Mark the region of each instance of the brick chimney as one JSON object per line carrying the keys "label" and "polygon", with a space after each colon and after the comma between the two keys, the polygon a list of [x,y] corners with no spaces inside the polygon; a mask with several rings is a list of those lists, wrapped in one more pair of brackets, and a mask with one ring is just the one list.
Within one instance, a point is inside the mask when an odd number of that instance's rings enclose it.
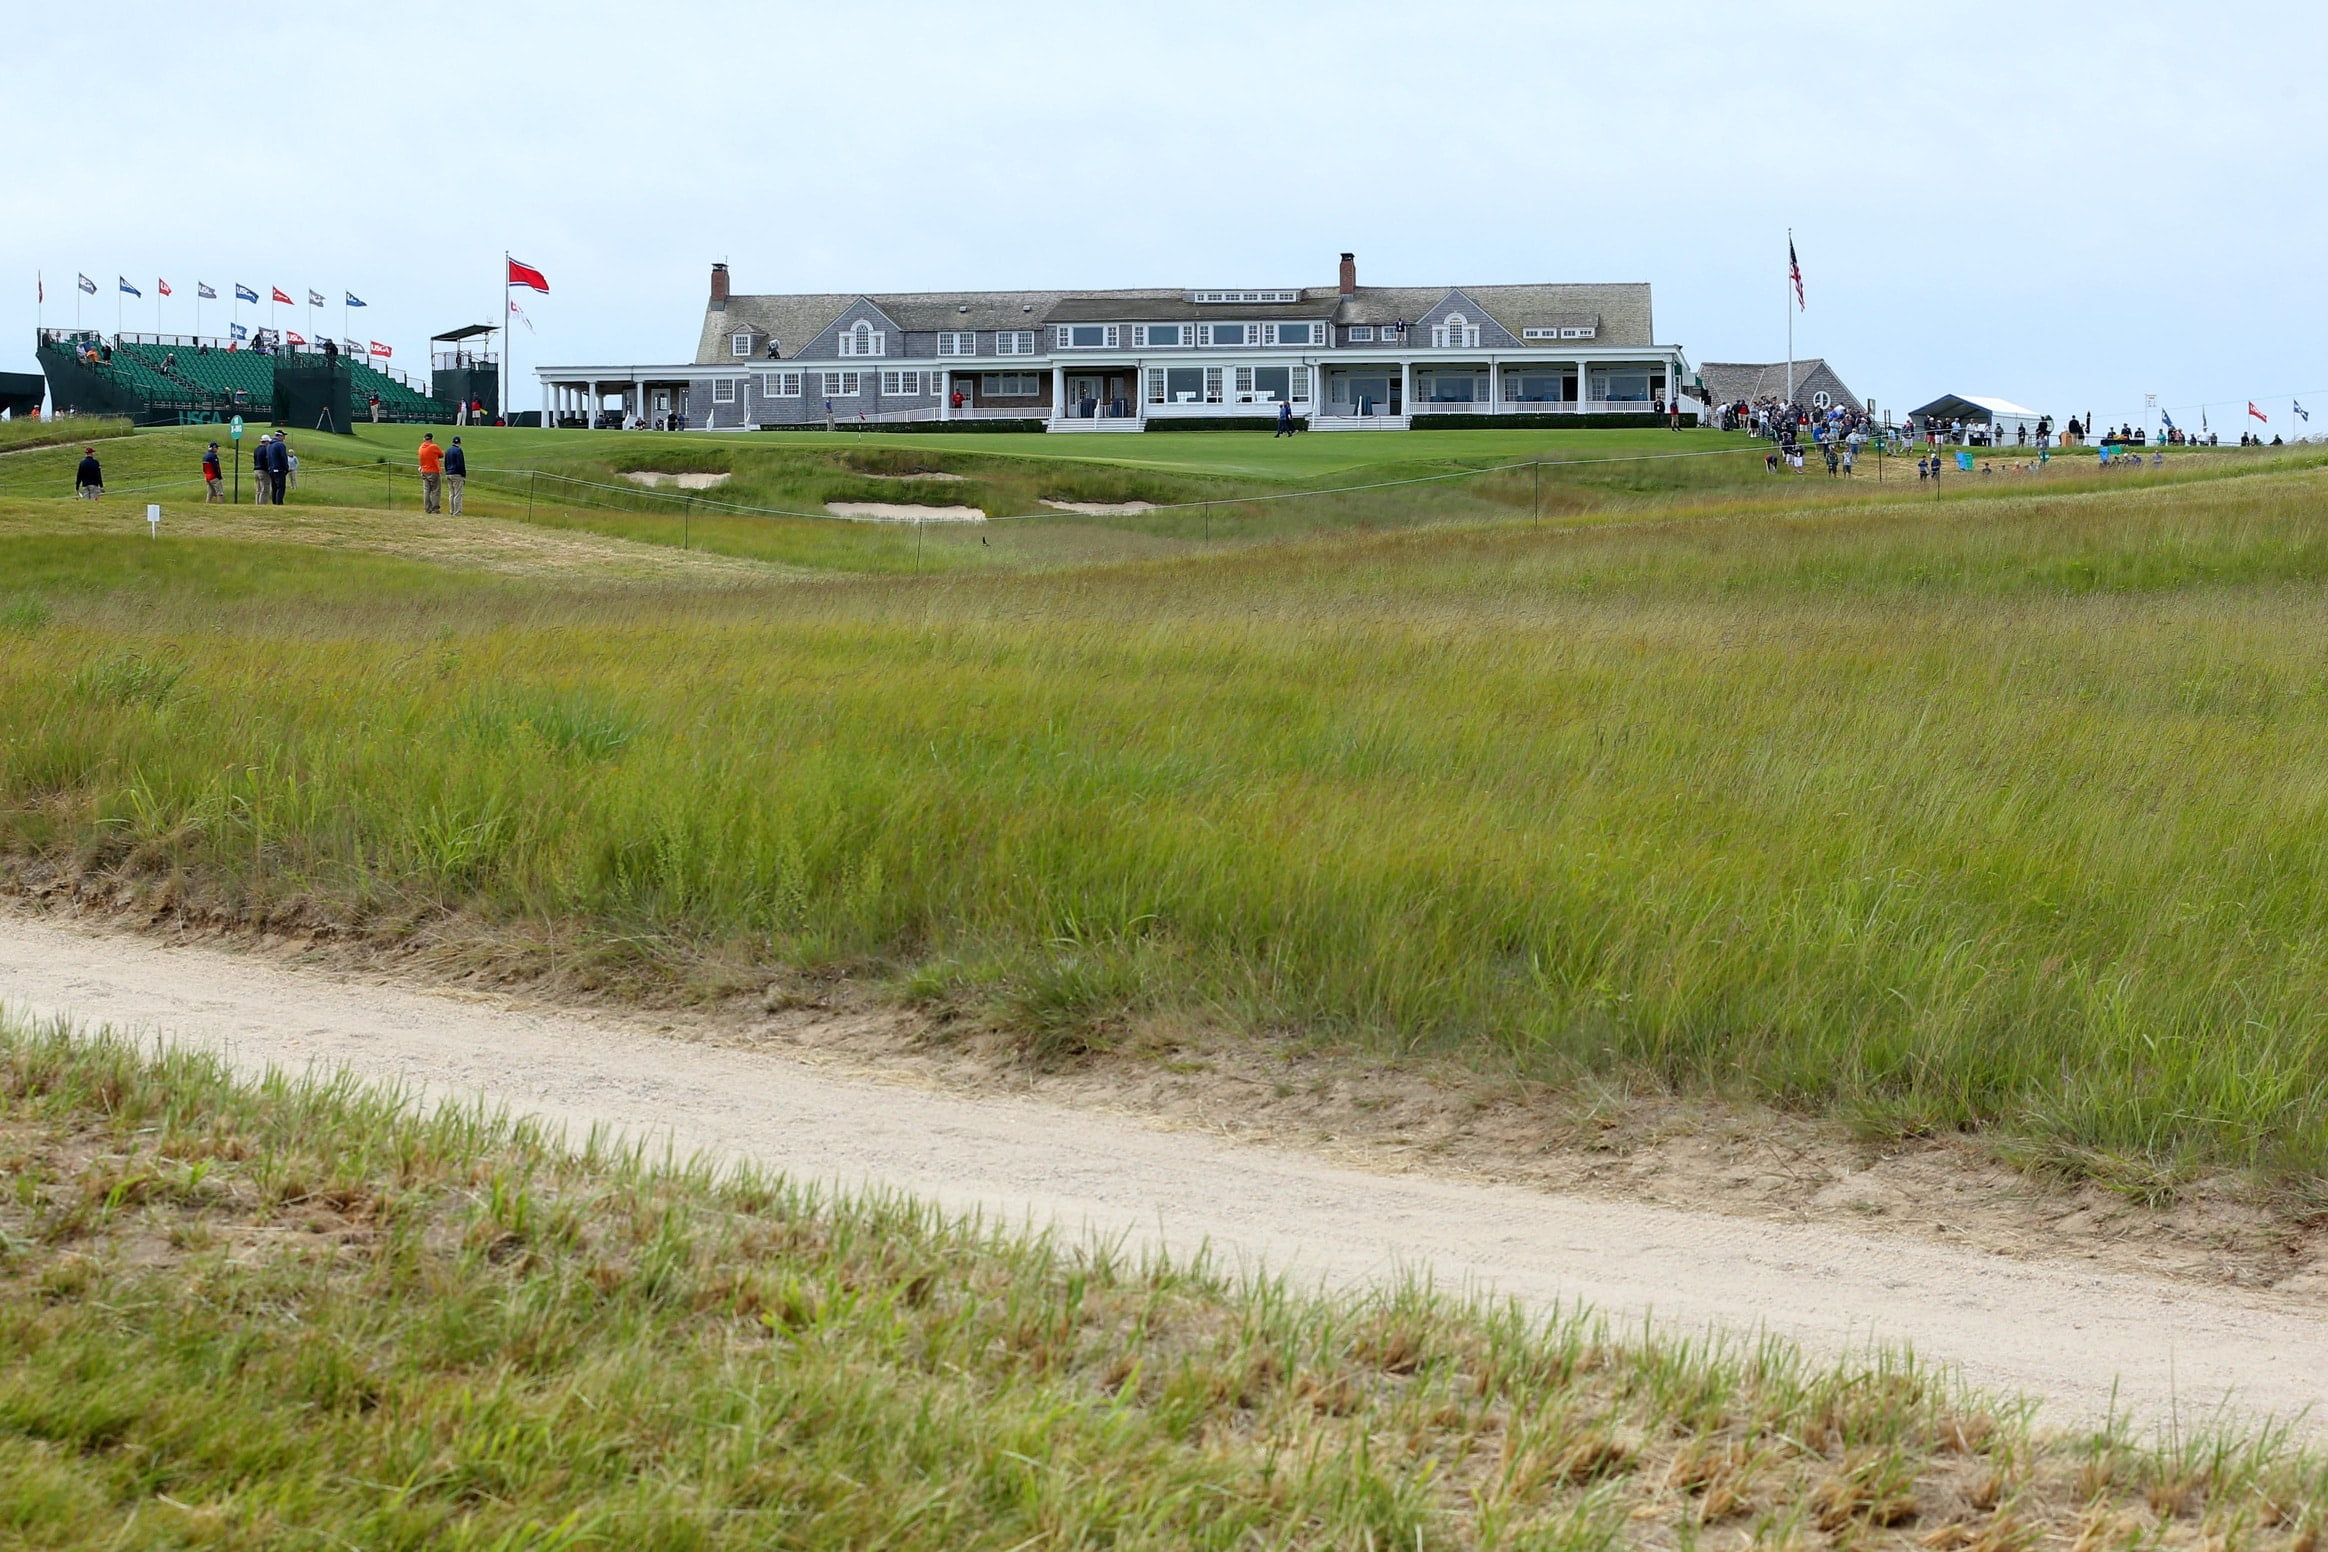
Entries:
{"label": "brick chimney", "polygon": [[1357,286],[1355,254],[1348,252],[1340,254],[1339,281],[1339,292],[1344,297],[1354,296]]}
{"label": "brick chimney", "polygon": [[710,301],[712,308],[724,310],[730,296],[730,286],[728,266],[725,262],[715,262],[712,266],[710,280]]}

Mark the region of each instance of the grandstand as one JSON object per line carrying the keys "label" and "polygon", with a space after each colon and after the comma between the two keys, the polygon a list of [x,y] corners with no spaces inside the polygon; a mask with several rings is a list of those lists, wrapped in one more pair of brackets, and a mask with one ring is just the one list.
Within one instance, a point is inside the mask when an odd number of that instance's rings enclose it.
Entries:
{"label": "grandstand", "polygon": [[[223,339],[128,333],[107,338],[94,331],[42,330],[36,352],[49,384],[51,402],[59,409],[125,415],[144,425],[211,423],[241,415],[271,419],[274,413],[276,351],[246,349]],[[382,421],[449,425],[455,418],[455,405],[431,397],[402,376],[347,356],[357,416],[365,417],[371,396],[378,395]]]}

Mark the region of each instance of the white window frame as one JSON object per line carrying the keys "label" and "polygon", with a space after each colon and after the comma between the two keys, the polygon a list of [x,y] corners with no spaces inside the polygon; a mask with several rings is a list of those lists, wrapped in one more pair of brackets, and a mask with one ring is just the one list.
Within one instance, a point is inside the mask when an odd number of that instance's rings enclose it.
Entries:
{"label": "white window frame", "polygon": [[860,319],[838,332],[836,354],[845,357],[878,357],[886,354],[886,331],[875,329],[868,320]]}
{"label": "white window frame", "polygon": [[937,336],[936,355],[941,356],[976,356],[976,331],[940,331]]}
{"label": "white window frame", "polygon": [[[1190,324],[1176,324],[1139,325],[1134,328],[1134,345],[1140,348],[1185,348],[1190,340]],[[1173,336],[1168,340],[1160,340],[1155,337],[1156,330],[1170,330]]]}
{"label": "white window frame", "polygon": [[1432,344],[1434,348],[1478,348],[1480,341],[1480,326],[1469,322],[1466,316],[1458,312],[1448,314],[1432,329]]}
{"label": "white window frame", "polygon": [[[1251,323],[1241,323],[1219,325],[1207,323],[1198,325],[1198,344],[1203,347],[1236,348],[1249,348],[1256,343],[1255,331],[1258,326]],[[1217,333],[1224,329],[1235,329],[1239,331],[1239,337],[1233,341],[1216,339]]]}
{"label": "white window frame", "polygon": [[737,401],[736,384],[735,378],[723,378],[714,379],[712,397],[714,404],[731,404]]}
{"label": "white window frame", "polygon": [[1195,303],[1291,303],[1299,300],[1299,292],[1292,290],[1216,290],[1190,292],[1190,300]]}
{"label": "white window frame", "polygon": [[[1054,326],[1054,348],[1061,350],[1107,349],[1120,348],[1120,326],[1113,324],[1060,324]],[[1074,332],[1079,329],[1096,329],[1102,334],[1099,342],[1079,344],[1074,342]]]}
{"label": "white window frame", "polygon": [[767,398],[801,398],[802,386],[802,375],[798,370],[767,374],[761,380],[761,394]]}
{"label": "white window frame", "polygon": [[924,373],[916,369],[887,369],[880,373],[880,394],[884,397],[918,397],[924,394],[923,381]]}
{"label": "white window frame", "polygon": [[[1042,374],[1037,372],[982,373],[978,391],[982,396],[996,398],[1039,398],[1042,391]],[[1014,392],[1004,386],[1005,379],[1026,384],[1025,392]]]}
{"label": "white window frame", "polygon": [[1031,355],[1036,353],[1034,330],[1001,330],[994,333],[995,355]]}
{"label": "white window frame", "polygon": [[[1282,345],[1315,348],[1318,343],[1316,323],[1290,323],[1271,323],[1263,325],[1263,343],[1267,345]],[[1304,331],[1304,338],[1297,340],[1284,339],[1284,332],[1289,329],[1298,329]]]}
{"label": "white window frame", "polygon": [[822,373],[821,398],[849,398],[861,396],[861,374],[857,372],[826,371]]}
{"label": "white window frame", "polygon": [[1292,370],[1291,378],[1290,401],[1296,403],[1309,403],[1311,398],[1311,369],[1305,365],[1297,365]]}
{"label": "white window frame", "polygon": [[1352,343],[1372,343],[1374,338],[1374,327],[1369,325],[1356,325],[1348,327],[1347,340]]}
{"label": "white window frame", "polygon": [[731,334],[731,358],[747,359],[752,355],[752,335],[748,330]]}
{"label": "white window frame", "polygon": [[1205,368],[1205,391],[1204,402],[1211,404],[1219,404],[1223,402],[1223,368],[1215,366]]}
{"label": "white window frame", "polygon": [[1145,372],[1147,403],[1160,405],[1167,402],[1167,378],[1166,369],[1159,367],[1151,367]]}

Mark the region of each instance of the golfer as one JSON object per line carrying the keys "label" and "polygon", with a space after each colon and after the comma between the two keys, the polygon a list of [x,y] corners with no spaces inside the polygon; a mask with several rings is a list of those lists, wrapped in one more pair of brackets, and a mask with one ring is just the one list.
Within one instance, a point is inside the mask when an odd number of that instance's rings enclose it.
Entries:
{"label": "golfer", "polygon": [[93,447],[85,447],[84,454],[77,467],[75,479],[75,493],[77,499],[97,500],[104,494],[101,467]]}
{"label": "golfer", "polygon": [[463,510],[463,493],[466,475],[466,460],[461,438],[455,434],[444,456],[445,489],[449,500],[449,512],[453,515],[461,515]]}
{"label": "golfer", "polygon": [[216,441],[211,441],[202,459],[202,477],[207,489],[206,504],[216,504],[222,502],[222,472],[219,445]]}

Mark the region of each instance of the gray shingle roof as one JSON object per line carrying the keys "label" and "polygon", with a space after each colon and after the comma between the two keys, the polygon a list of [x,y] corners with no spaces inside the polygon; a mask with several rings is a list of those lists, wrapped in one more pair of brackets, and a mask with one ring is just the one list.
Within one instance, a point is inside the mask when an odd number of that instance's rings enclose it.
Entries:
{"label": "gray shingle roof", "polygon": [[[1707,363],[1698,366],[1698,376],[1716,404],[1785,397],[1787,363]],[[1823,358],[1801,358],[1793,363],[1796,401],[1806,403],[1811,393],[1823,390],[1851,409],[1864,408],[1862,401],[1844,383]]]}
{"label": "gray shingle roof", "polygon": [[[1332,317],[1336,322],[1368,324],[1419,320],[1452,291],[1462,291],[1517,337],[1525,328],[1596,325],[1595,345],[1644,346],[1656,345],[1648,283],[1363,287],[1347,298],[1332,287],[1304,288],[1294,304],[1191,304],[1184,289],[1161,289],[875,294],[861,296],[907,331],[1032,328],[1054,321],[1172,321],[1208,319]],[[729,337],[748,328],[757,336],[754,355],[765,360],[765,338],[773,335],[788,358],[860,300],[859,294],[734,294],[724,308],[707,309],[695,359],[698,364],[730,363]]]}

